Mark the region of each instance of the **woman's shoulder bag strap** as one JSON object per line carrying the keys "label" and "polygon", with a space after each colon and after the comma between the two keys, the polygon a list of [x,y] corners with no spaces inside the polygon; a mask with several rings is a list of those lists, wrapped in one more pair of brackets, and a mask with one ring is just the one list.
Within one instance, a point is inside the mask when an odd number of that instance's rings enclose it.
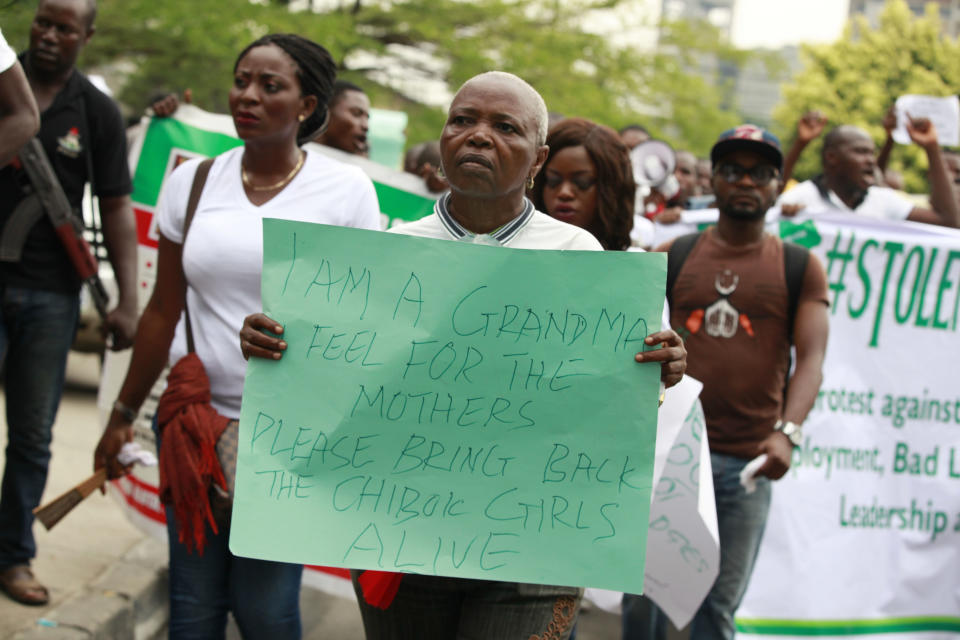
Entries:
{"label": "woman's shoulder bag strap", "polygon": [[[191,225],[210,170],[214,162],[214,158],[207,158],[198,165],[192,185],[188,200],[183,230],[181,247],[185,247],[188,232]],[[184,308],[186,323],[186,336],[188,352],[194,352],[194,342],[185,291]]]}

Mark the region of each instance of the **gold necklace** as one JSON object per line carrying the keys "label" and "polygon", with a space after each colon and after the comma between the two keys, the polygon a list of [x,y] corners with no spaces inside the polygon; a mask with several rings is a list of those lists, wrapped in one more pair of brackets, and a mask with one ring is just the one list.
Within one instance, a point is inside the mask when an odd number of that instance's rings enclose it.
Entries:
{"label": "gold necklace", "polygon": [[241,165],[241,174],[244,185],[253,191],[270,191],[279,189],[287,185],[295,176],[304,164],[305,156],[305,152],[301,151],[298,161],[294,167],[286,177],[280,181],[272,185],[260,186],[252,184],[245,168]]}

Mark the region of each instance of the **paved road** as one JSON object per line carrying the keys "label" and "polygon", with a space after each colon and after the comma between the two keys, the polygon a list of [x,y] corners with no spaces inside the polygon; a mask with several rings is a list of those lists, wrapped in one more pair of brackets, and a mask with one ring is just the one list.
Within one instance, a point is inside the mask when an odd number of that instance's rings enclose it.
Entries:
{"label": "paved road", "polygon": [[[52,609],[63,603],[99,578],[133,549],[144,542],[145,535],[129,523],[121,511],[111,499],[95,494],[89,498],[49,533],[37,524],[35,530],[40,551],[34,565],[38,577],[47,584],[52,596],[50,608],[23,607],[0,594],[0,638],[10,638],[19,630],[30,629]],[[68,387],[63,398],[54,431],[53,458],[45,499],[56,497],[91,473],[92,452],[101,431],[96,403],[99,366],[96,357],[72,356],[68,369]],[[358,611],[354,602],[308,588],[303,590],[301,603],[306,640],[364,640]],[[619,640],[619,618],[595,609],[582,614],[578,636],[579,640]],[[240,636],[233,627],[229,637],[236,640]],[[4,459],[0,450],[0,465]]]}

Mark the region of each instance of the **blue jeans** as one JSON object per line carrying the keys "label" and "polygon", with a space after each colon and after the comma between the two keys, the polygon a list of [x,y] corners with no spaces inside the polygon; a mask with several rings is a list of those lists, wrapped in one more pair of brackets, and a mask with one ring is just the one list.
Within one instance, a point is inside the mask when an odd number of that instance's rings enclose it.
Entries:
{"label": "blue jeans", "polygon": [[202,556],[188,550],[178,539],[176,522],[171,506],[166,510],[170,558],[170,610],[169,639],[174,640],[207,640],[224,638],[228,611],[232,612],[244,640],[298,640],[302,633],[299,605],[299,598],[303,566],[235,556],[228,549],[229,527],[215,534],[207,527],[207,543]]}
{"label": "blue jeans", "polygon": [[36,554],[36,546],[32,531],[33,518],[32,509],[38,505],[46,484],[53,424],[62,394],[67,356],[75,335],[79,309],[79,295],[4,286],[0,292],[0,357],[5,363],[5,392],[8,442],[0,498],[0,569],[19,564],[28,564]]}
{"label": "blue jeans", "polygon": [[[212,640],[225,638],[228,611],[232,612],[244,640],[300,640],[302,632],[299,602],[303,565],[277,562],[236,556],[229,551],[229,525],[222,527],[217,535],[206,525],[206,545],[202,556],[190,551],[179,540],[178,527],[172,506],[165,507],[169,550],[169,593],[170,607],[169,640]],[[162,443],[155,414],[152,424],[159,452]]]}
{"label": "blue jeans", "polygon": [[358,571],[351,571],[367,640],[566,640],[577,617],[583,590],[578,588],[404,574],[396,598],[385,611],[366,603],[357,581]]}
{"label": "blue jeans", "polygon": [[[739,481],[740,470],[750,461],[712,452],[711,458],[720,543],[720,564],[717,579],[691,622],[690,629],[691,640],[731,640],[735,634],[734,616],[746,591],[763,535],[772,495],[772,485],[768,479],[758,477],[756,490],[750,495],[745,492]],[[664,640],[666,636],[666,617],[657,606],[643,596],[625,594],[623,601],[623,640]]]}

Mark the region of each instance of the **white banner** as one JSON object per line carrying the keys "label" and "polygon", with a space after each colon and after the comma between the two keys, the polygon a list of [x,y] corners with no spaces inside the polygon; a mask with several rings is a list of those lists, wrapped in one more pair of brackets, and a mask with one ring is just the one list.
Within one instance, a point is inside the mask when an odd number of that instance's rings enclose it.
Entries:
{"label": "white banner", "polygon": [[738,614],[738,632],[758,636],[841,636],[879,634],[931,638],[960,636],[960,406],[958,318],[960,314],[960,232],[912,223],[874,223],[854,216],[825,214],[781,225],[780,232],[812,247],[827,271],[830,299],[830,335],[820,395],[804,426],[804,442],[795,451],[790,474],[775,484],[771,513],[749,590]]}

